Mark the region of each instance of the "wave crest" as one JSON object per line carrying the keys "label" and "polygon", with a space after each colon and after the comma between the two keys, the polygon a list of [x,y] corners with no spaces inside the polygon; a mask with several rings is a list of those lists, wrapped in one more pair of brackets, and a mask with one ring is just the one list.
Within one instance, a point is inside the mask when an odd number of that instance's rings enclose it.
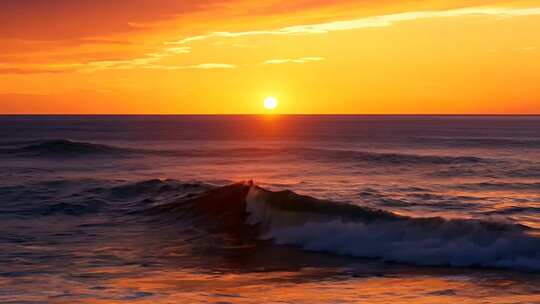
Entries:
{"label": "wave crest", "polygon": [[270,239],[279,244],[297,245],[306,250],[327,252],[337,254],[368,258],[377,258],[385,261],[410,263],[418,265],[443,266],[473,266],[510,268],[531,271],[540,271],[540,239],[528,234],[525,226],[477,220],[433,218],[411,218],[362,207],[319,200],[310,197],[298,195],[291,191],[273,192],[254,186],[250,188],[247,198],[248,224],[261,228],[259,238]]}
{"label": "wave crest", "polygon": [[104,145],[84,142],[80,142],[62,139],[56,140],[49,140],[29,145],[20,148],[8,150],[12,153],[25,156],[65,157],[70,157],[94,155],[99,155],[118,154],[127,152],[130,150]]}
{"label": "wave crest", "polygon": [[305,250],[366,258],[373,258],[385,261],[431,266],[481,267],[507,268],[528,271],[540,271],[540,238],[530,234],[532,230],[526,226],[512,224],[469,219],[447,219],[439,217],[425,218],[412,218],[365,207],[313,198],[308,196],[299,195],[291,191],[271,192],[248,182],[217,188],[149,209],[150,214],[174,214],[176,220],[204,221],[201,226],[221,232],[232,233],[239,237],[248,237],[263,240],[270,240],[277,244],[297,246]]}

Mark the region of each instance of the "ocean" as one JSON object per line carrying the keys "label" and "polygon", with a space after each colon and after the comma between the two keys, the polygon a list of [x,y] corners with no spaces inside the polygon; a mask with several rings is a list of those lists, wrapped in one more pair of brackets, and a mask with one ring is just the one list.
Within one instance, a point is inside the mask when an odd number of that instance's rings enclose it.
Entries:
{"label": "ocean", "polygon": [[0,116],[0,303],[540,303],[540,116],[341,116],[337,115],[195,116]]}

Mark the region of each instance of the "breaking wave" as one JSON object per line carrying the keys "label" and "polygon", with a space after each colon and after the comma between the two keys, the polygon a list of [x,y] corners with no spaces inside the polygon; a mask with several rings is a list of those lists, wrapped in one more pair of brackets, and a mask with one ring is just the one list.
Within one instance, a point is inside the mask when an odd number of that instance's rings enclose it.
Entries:
{"label": "breaking wave", "polygon": [[276,244],[285,245],[293,245],[308,251],[326,252],[334,254],[429,266],[483,267],[506,268],[527,271],[540,271],[540,238],[532,234],[530,228],[520,225],[469,219],[447,219],[439,217],[425,218],[415,218],[397,215],[389,212],[348,204],[316,199],[308,196],[299,195],[291,191],[271,192],[247,182],[213,189],[145,210],[146,215],[174,215],[177,220],[195,219],[210,223],[222,232],[232,233],[240,237],[248,237],[261,240],[270,240]]}
{"label": "breaking wave", "polygon": [[[178,224],[182,227],[194,227],[200,240],[207,240],[212,236],[223,235],[241,242],[256,243],[260,242],[294,246],[304,250],[427,266],[484,267],[503,268],[536,272],[540,271],[540,239],[535,229],[522,225],[508,223],[470,219],[448,219],[440,217],[416,218],[399,215],[387,211],[304,196],[289,190],[275,192],[266,190],[250,182],[218,187],[209,184],[197,182],[186,183],[167,179],[153,179],[134,183],[118,183],[95,180],[56,180],[34,184],[28,187],[19,186],[0,187],[0,194],[8,201],[0,212],[26,217],[67,215],[72,216],[100,215],[104,219],[112,215],[117,219],[130,220],[132,215],[138,220],[155,222],[166,225]],[[510,209],[504,213],[521,211]]]}

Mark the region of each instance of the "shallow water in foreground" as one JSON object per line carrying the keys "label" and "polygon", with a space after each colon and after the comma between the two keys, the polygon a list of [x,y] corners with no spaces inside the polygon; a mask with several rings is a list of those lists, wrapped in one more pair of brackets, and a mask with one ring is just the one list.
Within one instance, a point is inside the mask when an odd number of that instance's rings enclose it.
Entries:
{"label": "shallow water in foreground", "polygon": [[[391,303],[540,303],[540,216],[540,117],[412,117],[408,116],[234,117],[213,116],[191,117],[5,117],[0,117],[0,227],[0,303],[274,303]],[[258,193],[231,198],[221,186],[252,179],[263,188],[275,191],[288,190],[317,199],[311,199],[291,194]],[[358,209],[343,207],[341,203],[353,204]],[[214,202],[227,204],[224,210]],[[249,186],[237,186],[249,192]]]}

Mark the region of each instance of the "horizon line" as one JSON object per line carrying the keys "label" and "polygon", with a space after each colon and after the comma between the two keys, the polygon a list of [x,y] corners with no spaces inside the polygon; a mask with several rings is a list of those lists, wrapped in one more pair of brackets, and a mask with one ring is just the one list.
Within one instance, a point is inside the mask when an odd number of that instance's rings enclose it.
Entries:
{"label": "horizon line", "polygon": [[386,114],[382,113],[0,113],[0,116],[266,116],[270,117],[277,116],[540,116],[540,112],[538,113],[459,113],[395,113],[390,113]]}

